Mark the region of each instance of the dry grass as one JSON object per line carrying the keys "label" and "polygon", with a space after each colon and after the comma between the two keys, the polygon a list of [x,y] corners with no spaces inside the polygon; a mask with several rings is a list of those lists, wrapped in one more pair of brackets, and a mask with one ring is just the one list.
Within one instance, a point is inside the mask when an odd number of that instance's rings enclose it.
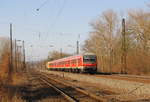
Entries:
{"label": "dry grass", "polygon": [[0,80],[2,83],[6,83],[8,81],[9,75],[9,67],[10,65],[9,60],[10,62],[9,57],[10,59],[9,54],[10,56],[9,52],[5,51],[2,55],[0,66]]}
{"label": "dry grass", "polygon": [[146,75],[150,75],[150,61],[149,63],[150,59],[150,56],[148,55],[143,55],[145,54],[138,52],[140,53],[129,55],[127,60],[128,66],[128,73],[131,74],[136,74],[141,75],[145,74]]}
{"label": "dry grass", "polygon": [[21,86],[19,85],[25,85],[26,84],[28,79],[27,78],[26,74],[24,73],[14,73],[12,77],[12,83],[10,84],[15,85],[19,86],[17,85]]}

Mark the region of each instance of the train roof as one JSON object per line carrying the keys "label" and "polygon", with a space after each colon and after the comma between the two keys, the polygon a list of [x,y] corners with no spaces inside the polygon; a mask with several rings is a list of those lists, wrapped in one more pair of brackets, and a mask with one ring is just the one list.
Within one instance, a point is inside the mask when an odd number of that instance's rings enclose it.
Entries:
{"label": "train roof", "polygon": [[96,55],[93,53],[85,53],[82,55]]}
{"label": "train roof", "polygon": [[64,61],[68,59],[72,60],[71,59],[81,58],[83,55],[76,55],[74,56],[70,56],[59,59],[51,61],[49,63],[62,61],[64,60]]}
{"label": "train roof", "polygon": [[70,56],[59,59],[51,61],[48,62],[50,63],[62,61],[64,61],[70,59],[70,60],[74,59],[81,58],[85,55],[96,55],[92,53],[87,53],[79,55]]}

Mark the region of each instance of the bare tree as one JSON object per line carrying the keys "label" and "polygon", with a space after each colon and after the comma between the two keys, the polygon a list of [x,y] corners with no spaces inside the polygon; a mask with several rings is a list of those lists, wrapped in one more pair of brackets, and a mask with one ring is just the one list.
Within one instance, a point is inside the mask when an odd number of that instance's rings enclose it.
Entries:
{"label": "bare tree", "polygon": [[120,34],[118,32],[118,18],[119,20],[117,13],[116,13],[112,10],[108,10],[104,12],[103,12],[101,16],[93,22],[92,21],[91,25],[94,31],[90,32],[90,38],[85,41],[84,50],[85,51],[87,51],[95,53],[98,57],[99,60],[101,64],[99,67],[105,69],[103,68],[107,69],[107,71],[111,72],[112,68],[112,66],[114,58],[114,47],[117,40],[116,41],[118,35],[116,34]]}
{"label": "bare tree", "polygon": [[128,13],[129,14],[130,26],[130,30],[132,30],[132,34],[134,34],[135,38],[135,39],[137,42],[138,46],[142,48],[146,53],[148,49],[148,42],[150,38],[150,15],[149,13],[142,10],[133,10]]}
{"label": "bare tree", "polygon": [[9,44],[9,40],[6,38],[0,38],[0,46],[1,44],[0,49],[1,49],[0,54],[1,58],[0,56],[0,80],[1,78],[0,82],[1,80],[4,84],[5,83],[8,81],[9,77],[9,73],[10,61],[10,57]]}
{"label": "bare tree", "polygon": [[[128,28],[127,27],[128,31],[128,32],[130,36],[130,40],[131,38],[132,40],[130,44],[130,50],[128,58],[129,60],[127,60],[132,62],[127,62],[131,65],[129,65],[130,69],[131,72],[131,69],[133,73],[133,69],[137,74],[143,73],[147,73],[150,72],[150,63],[148,61],[150,58],[150,50],[149,46],[150,38],[150,13],[147,11],[145,11],[141,9],[136,9],[138,10],[130,10],[128,13],[129,17],[128,15],[128,26],[127,24]],[[132,59],[134,59],[134,60],[130,60]]]}
{"label": "bare tree", "polygon": [[54,60],[59,59],[65,57],[70,56],[70,54],[62,52],[54,51],[50,52],[49,53],[48,60]]}
{"label": "bare tree", "polygon": [[[85,42],[83,48],[84,52],[91,52],[96,54],[98,58],[98,65],[99,71],[110,72],[120,72],[121,68],[122,43],[121,28],[122,30],[121,24],[121,20],[117,14],[113,10],[109,10],[102,13],[101,16],[91,23],[90,24],[92,28],[92,30],[90,33],[89,37]],[[150,56],[150,12],[139,9],[135,10],[131,10],[128,12],[128,16],[126,18],[126,28],[125,26],[126,35],[125,39],[126,41],[125,45],[127,56],[126,60],[127,64],[127,73],[134,74],[143,74],[150,73],[150,62],[149,64]]]}

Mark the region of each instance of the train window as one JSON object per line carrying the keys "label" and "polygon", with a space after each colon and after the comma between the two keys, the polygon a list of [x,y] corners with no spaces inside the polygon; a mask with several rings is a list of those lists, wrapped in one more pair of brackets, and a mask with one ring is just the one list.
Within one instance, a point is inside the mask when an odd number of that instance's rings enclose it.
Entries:
{"label": "train window", "polygon": [[73,60],[74,64],[75,64],[75,62],[77,61]]}
{"label": "train window", "polygon": [[76,58],[74,61],[74,64],[76,64]]}
{"label": "train window", "polygon": [[69,61],[66,61],[66,64],[69,65]]}
{"label": "train window", "polygon": [[71,60],[71,65],[74,65],[75,63],[75,61],[73,60]]}
{"label": "train window", "polygon": [[66,67],[67,62],[65,61],[64,60],[63,65],[65,65]]}
{"label": "train window", "polygon": [[96,56],[94,55],[87,55],[83,56],[83,58],[84,62],[96,62]]}
{"label": "train window", "polygon": [[66,61],[66,65],[69,65],[69,61]]}
{"label": "train window", "polygon": [[84,59],[84,62],[96,62],[96,59]]}
{"label": "train window", "polygon": [[78,61],[78,64],[80,64],[80,59],[76,60]]}
{"label": "train window", "polygon": [[64,64],[67,65],[67,61],[65,61]]}
{"label": "train window", "polygon": [[75,61],[71,60],[71,64],[74,64],[74,62]]}
{"label": "train window", "polygon": [[65,65],[64,64],[64,62],[61,62],[61,66]]}

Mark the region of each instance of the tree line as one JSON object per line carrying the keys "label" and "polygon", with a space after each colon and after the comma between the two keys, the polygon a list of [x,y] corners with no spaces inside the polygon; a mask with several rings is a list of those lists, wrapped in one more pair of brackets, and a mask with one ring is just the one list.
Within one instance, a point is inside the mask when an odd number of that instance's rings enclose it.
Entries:
{"label": "tree line", "polygon": [[[8,83],[9,80],[10,82],[13,76],[11,76],[17,74],[21,73],[20,74],[24,72],[25,70],[23,64],[24,66],[23,57],[23,52],[19,48],[16,43],[14,40],[13,43],[12,57],[13,55],[12,64],[10,59],[11,55],[10,46],[10,42],[9,38],[5,37],[0,37],[0,85],[1,83],[5,84],[3,83]],[[15,47],[16,45],[16,49]]]}
{"label": "tree line", "polygon": [[[121,73],[123,60],[122,61],[123,50],[122,46],[123,47],[122,24],[122,17],[118,13],[113,10],[107,10],[102,13],[99,17],[91,22],[90,25],[92,29],[89,33],[89,38],[84,42],[83,49],[84,52],[91,52],[96,54],[98,59],[98,70],[102,72],[110,72]],[[150,74],[150,23],[150,12],[146,10],[140,9],[132,9],[126,13],[126,17],[125,18],[126,22],[125,27],[125,37],[126,63],[127,65],[125,71],[130,74]]]}

